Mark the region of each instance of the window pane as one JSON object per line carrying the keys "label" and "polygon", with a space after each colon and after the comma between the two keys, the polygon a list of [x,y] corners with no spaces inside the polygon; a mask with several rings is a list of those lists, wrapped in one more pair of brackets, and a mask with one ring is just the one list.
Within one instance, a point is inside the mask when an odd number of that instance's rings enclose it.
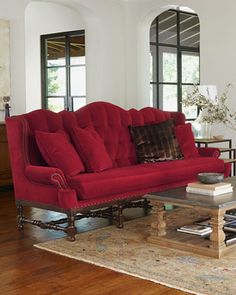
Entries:
{"label": "window pane", "polygon": [[75,36],[71,36],[69,40],[70,42],[70,65],[80,65],[85,64],[85,35],[79,35]]}
{"label": "window pane", "polygon": [[[197,116],[197,107],[195,106],[189,107],[185,107],[183,104],[182,106],[182,111],[185,115],[187,120],[188,119],[195,119]],[[188,93],[189,93],[191,86],[192,85],[186,85],[182,86],[182,99],[186,98]]]}
{"label": "window pane", "polygon": [[199,20],[198,16],[182,13],[180,15],[180,45],[182,46],[186,46],[190,47],[199,48],[200,40],[200,27]]}
{"label": "window pane", "polygon": [[81,98],[75,97],[73,97],[73,111],[75,111],[82,107],[86,105],[86,98],[84,97],[79,97]]}
{"label": "window pane", "polygon": [[47,66],[61,66],[65,65],[65,37],[56,37],[58,38],[53,38],[46,40],[46,52]]}
{"label": "window pane", "polygon": [[[183,109],[187,118],[194,119],[197,115],[197,109],[196,107],[185,109],[181,104],[181,94],[184,95],[185,90],[185,86],[196,84],[200,84],[200,56],[199,52],[200,30],[199,17],[192,11],[169,10],[160,14],[152,23],[150,29],[150,101],[153,101],[155,107],[157,102],[158,103],[157,107],[166,110],[173,110],[175,111]],[[157,41],[155,38],[155,32],[157,32]],[[157,92],[156,89],[156,83],[157,85]]]}
{"label": "window pane", "polygon": [[160,85],[160,98],[162,98],[162,109],[168,111],[177,111],[178,109],[177,89],[177,85]]}
{"label": "window pane", "polygon": [[64,99],[63,97],[57,98],[59,97],[51,97],[47,99],[48,103],[47,105],[49,110],[56,112],[60,112],[60,111],[64,110]]}
{"label": "window pane", "polygon": [[48,68],[47,71],[47,96],[65,96],[66,94],[66,89],[65,68]]}
{"label": "window pane", "polygon": [[177,49],[173,48],[165,47],[160,46],[162,47],[159,47],[159,81],[162,82],[177,82]]}
{"label": "window pane", "polygon": [[157,85],[155,84],[150,84],[150,105],[151,107],[155,106],[157,99]]}
{"label": "window pane", "polygon": [[86,56],[81,56],[75,57],[76,56],[70,58],[70,64],[73,65],[85,65],[86,60],[85,57]]}
{"label": "window pane", "polygon": [[86,94],[86,85],[85,83],[86,79],[85,66],[80,66],[78,67],[73,67],[69,70],[71,70],[71,96],[85,96]]}
{"label": "window pane", "polygon": [[166,11],[164,12],[158,16],[158,20],[159,28],[158,33],[159,43],[163,43],[176,45],[177,43],[177,16],[176,12],[172,11]]}
{"label": "window pane", "polygon": [[157,77],[156,76],[156,60],[157,56],[156,51],[156,46],[154,45],[150,45],[150,81],[152,82],[156,82]]}
{"label": "window pane", "polygon": [[156,37],[156,18],[151,25],[150,32],[150,42],[152,42],[156,43],[157,42]]}
{"label": "window pane", "polygon": [[188,83],[199,84],[199,53],[183,52],[182,53],[182,83]]}

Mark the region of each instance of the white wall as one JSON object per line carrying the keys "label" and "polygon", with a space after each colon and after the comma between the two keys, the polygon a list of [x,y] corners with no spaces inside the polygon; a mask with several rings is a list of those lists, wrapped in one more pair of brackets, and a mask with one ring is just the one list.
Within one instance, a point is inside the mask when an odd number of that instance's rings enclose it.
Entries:
{"label": "white wall", "polygon": [[[231,92],[231,108],[236,109],[236,73],[236,38],[233,37],[236,35],[236,17],[235,19],[236,3],[234,0],[228,0],[222,5],[221,1],[210,0],[206,1],[190,0],[177,0],[173,1],[165,0],[149,0],[145,1],[141,0],[128,0],[126,3],[126,18],[127,22],[126,29],[126,57],[129,62],[126,68],[127,76],[127,87],[126,91],[127,97],[127,106],[131,107],[134,106],[141,107],[149,104],[149,87],[148,83],[149,71],[149,44],[148,46],[150,24],[154,18],[164,10],[169,9],[168,4],[185,6],[189,7],[197,13],[200,19],[200,38],[201,44],[200,50],[201,62],[200,66],[201,76],[201,84],[211,84],[216,85],[218,89],[218,93],[222,93],[227,83],[231,82],[235,85]],[[236,145],[236,132],[218,124],[213,129],[213,134],[224,134],[225,137],[233,137]]]}
{"label": "white wall", "polygon": [[[149,30],[152,20],[163,11],[176,5],[186,6],[191,8],[199,14],[201,29],[201,84],[216,84],[220,90],[230,81],[236,81],[236,68],[232,67],[232,61],[236,59],[236,41],[233,37],[235,34],[236,20],[233,16],[236,6],[235,1],[229,0],[223,7],[221,2],[212,0],[205,1],[189,0],[174,0],[176,1],[161,0],[157,1],[153,0],[146,1],[138,0],[129,0],[126,5],[126,17],[129,25],[126,26],[126,52],[127,58],[130,62],[127,66],[126,70],[133,79],[130,79],[128,85],[130,85],[127,91],[129,105],[137,105],[144,106],[148,104],[149,100],[149,91],[148,87],[149,71],[149,46],[148,42],[149,38]],[[170,3],[175,5],[169,6]],[[221,69],[218,72],[217,68]]]}
{"label": "white wall", "polygon": [[[28,111],[41,107],[40,100],[41,95],[40,90],[40,66],[39,35],[43,34],[80,29],[85,29],[86,39],[86,58],[87,64],[86,68],[87,84],[87,102],[99,100],[114,102],[124,107],[125,96],[124,77],[124,44],[123,31],[124,33],[122,3],[116,0],[84,1],[80,0],[76,1],[49,1],[33,2],[26,8],[26,109]],[[64,4],[72,8],[66,8]]]}
{"label": "white wall", "polygon": [[41,68],[40,57],[40,35],[61,32],[77,30],[85,28],[84,22],[78,12],[68,8],[52,3],[32,2],[27,7],[25,13],[25,43],[26,65],[26,110],[27,112],[32,110],[41,108],[41,73],[40,66]]}
{"label": "white wall", "polygon": [[[236,40],[235,36],[236,20],[235,16],[236,6],[235,0],[227,0],[223,6],[221,1],[209,0],[205,1],[193,0],[144,0],[60,0],[42,1],[38,0],[42,5],[46,2],[53,2],[58,5],[65,5],[66,18],[72,13],[76,18],[64,21],[62,16],[63,26],[59,29],[64,31],[64,26],[81,25],[85,25],[86,35],[87,81],[87,88],[88,102],[99,100],[110,101],[125,107],[141,107],[149,104],[149,28],[152,21],[159,13],[169,8],[169,4],[187,6],[191,8],[199,14],[201,29],[201,84],[216,84],[220,93],[228,82],[234,82],[235,86],[232,91],[232,107],[236,110],[236,66]],[[33,64],[29,64],[34,58],[30,55],[35,53],[34,60],[38,54],[35,49],[31,51],[32,47],[36,48],[36,43],[29,42],[34,36],[30,33],[29,26],[35,26],[35,30],[38,30],[37,25],[29,14],[30,5],[26,10],[26,27],[24,21],[24,14],[27,3],[36,1],[30,0],[0,0],[0,17],[10,19],[11,33],[11,85],[12,113],[21,113],[39,106],[40,96],[38,92],[39,88],[39,71],[35,72],[34,83],[35,93],[33,97],[29,74],[33,72]],[[53,19],[46,11],[40,10],[35,18],[42,21],[41,26],[46,30],[55,28],[59,25],[53,10]],[[218,126],[215,132],[236,137],[236,132],[232,134],[223,127]],[[25,95],[26,91],[25,75],[25,57],[27,67],[27,100]],[[26,30],[27,55],[25,56],[24,39]],[[60,14],[61,8],[56,10]],[[69,11],[70,7],[74,12]]]}
{"label": "white wall", "polygon": [[[21,113],[25,112],[26,108],[25,91],[25,68],[24,35],[24,11],[27,4],[30,0],[20,0],[22,1],[14,0],[10,0],[6,1],[4,0],[0,0],[0,19],[6,19],[10,21],[10,61],[11,83],[11,97],[12,113]],[[0,111],[0,122],[4,117],[4,112]]]}

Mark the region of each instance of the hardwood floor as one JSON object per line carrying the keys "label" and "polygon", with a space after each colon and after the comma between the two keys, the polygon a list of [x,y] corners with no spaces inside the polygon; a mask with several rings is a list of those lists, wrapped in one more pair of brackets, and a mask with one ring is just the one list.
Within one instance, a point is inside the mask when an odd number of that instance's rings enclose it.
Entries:
{"label": "hardwood floor", "polygon": [[[0,294],[7,295],[18,295],[75,294],[88,295],[93,294],[98,295],[102,294],[143,295],[161,294],[164,295],[188,295],[186,293],[147,281],[82,262],[67,258],[32,247],[36,243],[65,236],[65,234],[47,230],[43,230],[34,226],[26,225],[23,233],[19,233],[16,227],[16,212],[13,195],[13,191],[1,191],[0,194],[0,288]],[[108,225],[108,220],[95,219],[84,219],[79,222],[79,231],[85,231],[90,229]],[[32,215],[36,218],[46,218],[50,220],[56,214],[41,210],[33,209],[26,213]],[[141,210],[137,214],[138,209],[129,212],[129,219],[138,214],[141,215]]]}

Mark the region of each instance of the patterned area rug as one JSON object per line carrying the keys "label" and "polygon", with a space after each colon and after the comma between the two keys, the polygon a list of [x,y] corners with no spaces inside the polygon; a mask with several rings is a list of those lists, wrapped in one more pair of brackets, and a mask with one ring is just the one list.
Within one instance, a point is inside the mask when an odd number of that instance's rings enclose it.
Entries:
{"label": "patterned area rug", "polygon": [[[75,242],[69,242],[64,238],[42,243],[35,245],[36,247],[62,255],[86,262],[145,279],[194,294],[221,295],[236,295],[236,250],[232,254],[219,259],[210,258],[181,251],[173,250],[147,243],[145,240],[149,232],[149,226],[151,221],[150,216],[129,221],[125,223],[124,229],[120,230],[114,226],[110,226],[85,233],[79,234]],[[185,216],[185,224],[194,218],[198,219],[197,213],[189,209],[178,209],[167,214],[167,223],[170,228],[182,219],[179,225],[183,225],[183,216]]]}

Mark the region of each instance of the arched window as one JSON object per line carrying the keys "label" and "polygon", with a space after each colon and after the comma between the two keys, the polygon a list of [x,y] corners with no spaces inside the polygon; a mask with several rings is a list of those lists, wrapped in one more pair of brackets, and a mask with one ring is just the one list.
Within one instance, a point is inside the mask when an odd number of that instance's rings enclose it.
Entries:
{"label": "arched window", "polygon": [[150,98],[154,106],[165,110],[178,111],[183,111],[185,114],[187,119],[192,119],[196,117],[197,113],[197,109],[195,108],[184,109],[181,103],[182,99],[186,94],[187,88],[191,85],[200,83],[200,60],[200,29],[199,18],[195,13],[184,10],[171,10],[173,9],[164,12],[155,18],[151,25],[150,32],[150,45],[151,65]]}

